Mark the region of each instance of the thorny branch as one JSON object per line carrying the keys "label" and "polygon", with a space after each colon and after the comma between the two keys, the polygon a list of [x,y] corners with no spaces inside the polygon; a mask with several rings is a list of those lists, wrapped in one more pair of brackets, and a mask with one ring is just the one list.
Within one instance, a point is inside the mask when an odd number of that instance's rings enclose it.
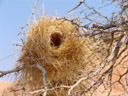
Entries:
{"label": "thorny branch", "polygon": [[19,66],[13,69],[6,71],[0,71],[0,77],[2,77],[8,74],[18,72],[22,70],[27,67],[36,67],[36,65],[29,65],[27,66],[23,66],[19,67]]}
{"label": "thorny branch", "polygon": [[[46,90],[47,90],[47,85],[46,80],[45,76],[46,78],[46,73],[45,68],[44,68],[39,64],[37,64],[37,68],[41,70],[42,72],[42,77],[43,83],[45,87],[45,91]],[[47,92],[47,91],[44,92],[43,96],[46,96]]]}
{"label": "thorny branch", "polygon": [[[116,4],[119,6],[121,11],[119,11],[116,15],[114,11],[113,14],[111,18],[103,15],[103,14],[97,11],[94,7],[89,7],[91,6],[87,5],[85,0],[81,0],[75,7],[68,11],[68,13],[70,13],[78,8],[83,4],[84,5],[86,10],[82,10],[80,13],[82,14],[83,12],[84,16],[85,17],[80,17],[72,19],[67,19],[66,17],[60,18],[64,21],[66,21],[70,22],[77,27],[77,29],[82,30],[83,33],[76,33],[76,36],[87,36],[92,37],[96,40],[99,39],[104,41],[106,45],[107,44],[110,45],[108,49],[108,53],[107,57],[103,60],[101,60],[105,62],[102,62],[98,63],[98,66],[95,71],[92,67],[92,71],[90,71],[78,80],[77,81],[77,82],[70,86],[64,86],[66,85],[50,88],[47,87],[46,76],[47,72],[46,74],[45,68],[41,67],[40,64],[37,64],[33,66],[30,66],[16,67],[15,69],[7,71],[0,71],[0,77],[2,77],[5,75],[23,70],[24,68],[25,67],[36,67],[40,70],[42,71],[42,79],[45,87],[44,89],[36,90],[28,93],[30,94],[43,93],[43,96],[46,96],[47,92],[62,88],[64,88],[68,89],[68,96],[72,96],[71,95],[74,91],[74,90],[77,86],[81,86],[80,83],[90,81],[90,86],[88,86],[85,90],[81,90],[81,95],[85,94],[89,92],[91,93],[91,90],[93,90],[92,95],[94,91],[95,91],[102,85],[104,86],[104,90],[109,90],[108,95],[108,96],[111,95],[112,90],[114,85],[118,84],[122,86],[125,95],[128,95],[128,90],[127,88],[128,82],[127,78],[128,74],[128,65],[123,65],[122,63],[128,56],[127,48],[128,44],[128,2],[127,0],[111,0],[111,4],[115,3],[115,1],[119,4]],[[114,69],[115,71],[117,67],[120,67],[123,66],[122,68],[124,68],[124,72],[116,75],[119,76],[118,80],[114,81],[112,79],[115,74],[114,73]],[[38,0],[36,0],[35,7],[34,5],[33,11],[29,19],[27,24],[21,28],[21,30],[18,35],[21,34],[21,33],[25,27],[29,25],[30,22],[33,15],[34,15],[34,11],[37,5]],[[107,0],[102,0],[102,2],[99,8],[106,6],[104,3]],[[81,25],[81,20],[87,20],[88,22],[87,24],[83,24],[84,22]],[[98,16],[101,20],[102,18],[104,20],[101,22],[97,21],[99,20],[94,18]],[[122,81],[122,79],[125,80],[125,85]],[[86,11],[89,10],[89,13]],[[106,5],[109,6],[109,5],[110,4]],[[93,18],[91,17],[92,15],[93,17]]]}
{"label": "thorny branch", "polygon": [[77,5],[77,6],[67,12],[69,13],[76,9],[82,4],[86,1],[85,0],[81,0]]}
{"label": "thorny branch", "polygon": [[22,27],[21,28],[20,33],[19,31],[18,36],[21,34],[25,27],[29,26],[32,18],[34,14],[35,10],[36,7],[39,0],[36,0],[36,2],[33,8],[32,13],[27,23],[28,24],[26,24]]}
{"label": "thorny branch", "polygon": [[0,71],[0,77],[2,77],[8,74],[12,73],[17,72],[23,69],[25,67],[17,67],[17,68],[7,71]]}
{"label": "thorny branch", "polygon": [[[106,76],[109,76],[110,79],[108,79],[110,83],[110,90],[108,94],[109,95],[111,94],[112,90],[112,85],[113,85],[116,83],[114,82],[112,82],[113,70],[116,69],[117,66],[121,66],[121,62],[128,56],[127,53],[124,57],[120,56],[125,53],[123,52],[126,52],[128,44],[127,45],[128,31],[128,27],[125,26],[128,26],[128,7],[123,7],[126,6],[128,5],[128,4],[127,0],[122,0],[120,1],[116,0],[119,2],[119,6],[121,6],[122,10],[117,16],[112,17],[115,19],[110,18],[109,20],[108,18],[97,11],[92,7],[88,6],[84,1],[83,3],[87,8],[88,10],[92,10],[93,12],[88,15],[82,18],[89,20],[90,22],[90,24],[92,24],[92,27],[91,27],[84,25],[85,26],[78,25],[72,22],[76,22],[75,20],[64,20],[69,21],[76,25],[76,26],[81,27],[84,29],[86,29],[83,34],[77,34],[75,35],[83,36],[87,36],[98,37],[96,38],[101,39],[110,44],[110,46],[115,46],[115,47],[109,47],[109,51],[110,49],[111,48],[113,49],[113,51],[109,53],[107,58],[104,64],[99,67],[91,76],[92,77],[94,77],[101,71],[103,71],[103,72],[100,73],[101,75],[98,80],[94,80],[95,82],[86,89],[88,90],[83,91],[82,94],[83,94],[90,91],[90,90],[96,86],[98,87],[106,81],[104,80]],[[127,76],[127,70],[125,73],[120,75],[120,79],[119,79],[115,82],[118,82],[121,85],[125,92],[125,95],[128,94],[126,88],[127,90],[126,85],[124,85],[121,81],[122,77]],[[88,17],[93,15],[95,14],[99,15],[100,18],[102,18],[106,19],[107,23],[105,24],[94,19],[91,19]],[[104,68],[105,68],[109,65],[111,65],[106,71]],[[117,59],[119,63],[117,65],[116,63]],[[104,0],[102,2],[102,7],[103,5]],[[125,47],[126,48],[122,49],[124,45]],[[92,23],[91,22],[95,22],[97,24]],[[117,33],[120,34],[118,37]],[[122,58],[120,61],[119,58]],[[125,67],[128,68],[128,66]],[[104,72],[103,69],[105,70]],[[94,75],[95,73],[96,75]],[[90,77],[89,75],[88,77]],[[125,14],[122,14],[123,13]],[[111,63],[112,61],[112,64]]]}

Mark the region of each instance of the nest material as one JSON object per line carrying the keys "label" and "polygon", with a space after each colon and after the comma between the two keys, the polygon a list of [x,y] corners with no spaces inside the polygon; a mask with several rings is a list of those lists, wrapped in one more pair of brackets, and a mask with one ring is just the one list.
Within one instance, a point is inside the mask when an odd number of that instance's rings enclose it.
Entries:
{"label": "nest material", "polygon": [[[87,38],[83,37],[77,37],[76,34],[81,32],[77,29],[74,25],[69,22],[60,20],[54,20],[51,18],[46,17],[42,17],[38,22],[35,22],[29,30],[26,38],[24,41],[22,50],[20,58],[18,60],[19,66],[24,66],[38,64],[45,68],[46,72],[46,79],[48,87],[53,87],[61,85],[70,85],[74,84],[79,77],[81,73],[80,70],[84,69],[86,66],[87,58],[91,53],[90,49],[88,46],[90,42],[91,41]],[[25,69],[21,71],[21,78],[27,81],[29,81],[29,86],[34,90],[42,88],[44,88],[42,77],[42,71],[35,67],[26,67]],[[60,96],[67,96],[62,94],[61,95],[58,93],[59,95],[56,96]],[[62,92],[58,91],[61,93],[66,93],[61,91]],[[56,90],[54,93],[57,94]]]}

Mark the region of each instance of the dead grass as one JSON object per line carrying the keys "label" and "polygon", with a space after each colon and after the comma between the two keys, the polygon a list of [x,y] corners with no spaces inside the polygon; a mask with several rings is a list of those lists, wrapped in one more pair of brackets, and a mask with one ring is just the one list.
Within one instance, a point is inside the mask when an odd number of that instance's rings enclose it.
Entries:
{"label": "dead grass", "polygon": [[[94,41],[90,38],[86,37],[79,37],[74,34],[79,33],[81,32],[73,25],[69,22],[60,20],[53,20],[52,17],[42,17],[36,22],[35,22],[29,30],[27,36],[23,42],[23,48],[22,46],[21,56],[19,57],[17,66],[24,66],[38,64],[45,68],[46,72],[46,79],[48,87],[53,87],[61,85],[70,85],[74,84],[82,73],[81,71],[84,70],[84,72],[87,72],[90,65],[88,65],[89,58],[88,58],[91,54],[95,52],[97,48],[97,44],[91,43]],[[38,68],[34,67],[29,68],[27,67],[19,73],[17,74],[20,75],[21,81],[26,81],[30,82],[28,83],[31,88],[31,90],[35,90],[37,89],[44,88],[43,82],[42,79],[42,73]],[[64,96],[66,89],[61,88],[52,92],[58,96]],[[84,88],[86,87],[83,84]]]}

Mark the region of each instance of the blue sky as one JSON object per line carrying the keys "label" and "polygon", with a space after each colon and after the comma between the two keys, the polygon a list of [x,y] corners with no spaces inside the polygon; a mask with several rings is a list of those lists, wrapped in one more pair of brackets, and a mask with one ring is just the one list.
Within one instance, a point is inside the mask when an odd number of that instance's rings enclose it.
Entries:
{"label": "blue sky", "polygon": [[[22,36],[17,36],[20,30],[20,28],[26,24],[32,12],[32,9],[36,1],[37,0],[0,0],[0,70],[4,71],[7,70],[12,69],[14,64],[15,64],[17,59],[19,55],[18,48],[17,49],[15,45],[12,44],[19,44],[21,41]],[[43,3],[44,3],[45,13],[51,16],[56,16],[56,12],[57,14],[57,16],[65,16],[68,10],[72,9],[80,0],[39,0],[37,7],[35,11],[36,14],[39,13],[42,8]],[[96,7],[100,5],[101,0],[86,0],[88,4],[93,5]],[[111,8],[107,8],[103,10],[100,11],[103,13],[103,14],[108,16],[112,10],[117,10],[112,6],[109,7]],[[71,17],[81,15],[77,13],[80,9],[84,9],[84,6],[81,6],[81,8],[76,10]],[[13,79],[9,78],[6,76],[2,77],[4,78],[0,78],[0,80],[14,81],[14,77]]]}

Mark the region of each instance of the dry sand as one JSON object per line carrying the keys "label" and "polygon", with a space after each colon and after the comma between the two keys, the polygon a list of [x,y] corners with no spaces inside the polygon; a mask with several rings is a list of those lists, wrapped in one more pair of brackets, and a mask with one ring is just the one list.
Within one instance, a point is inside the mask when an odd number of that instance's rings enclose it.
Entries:
{"label": "dry sand", "polygon": [[3,91],[8,87],[12,85],[12,82],[6,81],[0,81],[0,96],[2,96]]}

